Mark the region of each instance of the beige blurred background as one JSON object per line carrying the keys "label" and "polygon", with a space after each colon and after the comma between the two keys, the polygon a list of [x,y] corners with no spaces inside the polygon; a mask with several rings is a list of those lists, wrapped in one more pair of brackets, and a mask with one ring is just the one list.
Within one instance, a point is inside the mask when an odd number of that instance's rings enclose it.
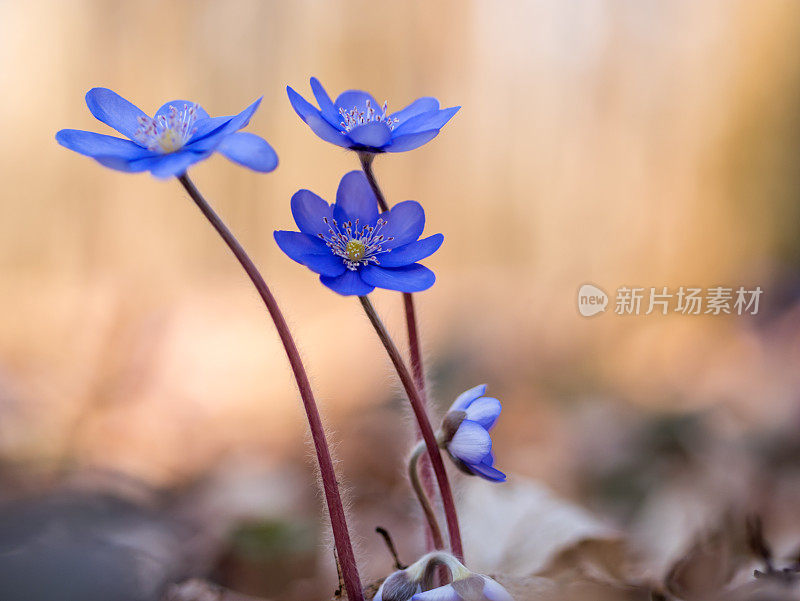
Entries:
{"label": "beige blurred background", "polygon": [[[271,175],[253,174],[217,156],[193,168],[190,174],[255,258],[282,303],[307,362],[353,501],[373,507],[353,519],[365,538],[380,518],[381,485],[402,488],[401,461],[410,429],[396,381],[354,298],[337,297],[278,251],[271,231],[292,227],[288,198],[301,187],[332,200],[340,176],[358,166],[355,156],[316,138],[292,111],[284,92],[287,84],[309,97],[308,77],[317,76],[333,96],[348,88],[364,88],[396,110],[425,94],[463,108],[435,140],[419,150],[377,158],[375,168],[390,202],[413,198],[426,206],[428,233],[444,232],[446,243],[427,263],[437,272],[437,285],[418,297],[426,359],[439,409],[465,388],[485,381],[506,406],[495,435],[498,466],[513,474],[535,476],[565,495],[580,497],[581,443],[594,422],[581,421],[600,405],[662,413],[721,410],[721,428],[732,432],[778,423],[796,414],[800,331],[797,304],[800,130],[800,5],[793,1],[565,2],[344,2],[7,0],[0,2],[0,176],[0,451],[5,462],[39,474],[70,466],[117,470],[160,486],[192,481],[232,458],[307,468],[306,428],[293,382],[272,325],[238,266],[175,182],[113,172],[56,145],[53,134],[66,127],[111,133],[91,116],[82,97],[93,86],[109,87],[150,113],[170,98],[192,98],[213,114],[232,114],[262,94],[265,100],[249,127],[276,147],[281,166]],[[761,286],[764,290],[759,317],[579,317],[575,291],[587,281],[613,292],[618,286]],[[374,298],[400,342],[405,343],[399,295],[377,291]]]}

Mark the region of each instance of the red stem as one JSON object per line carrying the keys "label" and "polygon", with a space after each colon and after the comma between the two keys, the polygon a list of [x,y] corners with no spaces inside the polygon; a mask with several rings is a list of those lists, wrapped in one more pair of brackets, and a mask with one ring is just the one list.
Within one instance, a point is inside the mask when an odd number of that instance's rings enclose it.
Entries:
{"label": "red stem", "polygon": [[[404,305],[409,347],[411,370],[424,407],[427,409],[428,403],[426,381],[423,363],[415,309],[412,293],[402,293]],[[434,489],[434,476],[430,460],[427,455],[423,455],[420,460],[420,477],[423,488],[428,496],[432,497]],[[434,549],[441,549],[441,546],[436,544],[436,538],[434,532],[429,532],[430,543]],[[419,432],[417,438],[421,439]]]}
{"label": "red stem", "polygon": [[[403,293],[403,298],[408,338],[411,368],[415,383],[420,395],[423,406],[427,409],[428,403],[427,390],[415,309],[412,293]],[[376,196],[380,210],[384,212],[389,210],[388,204],[379,186],[372,167],[375,154],[362,152],[359,157],[362,168],[373,191]],[[430,458],[426,455],[420,458],[420,473],[422,485],[429,498],[433,498],[434,486],[434,476]],[[436,536],[432,529],[427,528],[427,537],[429,549],[433,548],[438,549]],[[421,440],[421,432],[417,433],[417,439]]]}
{"label": "red stem", "polygon": [[324,430],[309,381],[297,348],[284,317],[275,299],[257,268],[236,238],[199,192],[186,173],[177,178],[193,200],[233,253],[251,280],[262,299],[274,323],[290,363],[302,400],[309,424],[315,448],[336,549],[349,601],[364,601],[360,579],[348,530],[344,510],[332,461]]}
{"label": "red stem", "polygon": [[460,560],[464,557],[454,500],[441,454],[432,428],[429,421],[420,395],[412,376],[404,362],[400,353],[367,296],[360,296],[359,300],[385,348],[399,376],[410,402],[422,434],[439,488],[449,534],[452,553]]}

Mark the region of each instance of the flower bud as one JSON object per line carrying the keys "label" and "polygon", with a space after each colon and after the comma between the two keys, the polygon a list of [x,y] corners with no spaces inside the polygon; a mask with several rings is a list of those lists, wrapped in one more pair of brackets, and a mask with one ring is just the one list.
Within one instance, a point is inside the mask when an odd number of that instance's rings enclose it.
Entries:
{"label": "flower bud", "polygon": [[372,601],[408,601],[415,594],[421,590],[418,582],[414,580],[407,570],[400,570],[393,573],[384,580]]}
{"label": "flower bud", "polygon": [[501,405],[497,399],[483,396],[486,390],[486,385],[480,385],[463,393],[457,398],[444,418],[437,437],[440,446],[445,449],[457,467],[465,473],[482,477],[488,480],[500,482],[505,480],[506,476],[494,467],[494,457],[491,451],[492,441],[489,433],[501,411]]}
{"label": "flower bud", "polygon": [[512,597],[504,587],[494,580],[484,575],[472,573],[467,577],[455,580],[451,583],[441,587],[418,593],[412,597],[412,601],[513,601]]}

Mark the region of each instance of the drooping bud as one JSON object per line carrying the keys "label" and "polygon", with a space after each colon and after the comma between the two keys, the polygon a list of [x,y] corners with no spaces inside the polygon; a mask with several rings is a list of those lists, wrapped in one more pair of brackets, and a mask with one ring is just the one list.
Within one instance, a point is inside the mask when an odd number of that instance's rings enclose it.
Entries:
{"label": "drooping bud", "polygon": [[467,415],[465,411],[455,410],[457,411],[449,411],[443,419],[441,427],[437,435],[437,440],[442,448],[445,448],[453,438],[461,424],[466,418]]}
{"label": "drooping bud", "polygon": [[[422,591],[417,593],[412,597],[412,601],[514,601],[511,596],[502,585],[485,575],[474,573],[467,568],[451,554],[442,552],[436,552],[427,555],[420,560],[425,562],[425,568],[422,580]],[[452,582],[446,585],[438,587],[433,586],[433,578],[436,568],[441,565],[445,566],[449,570]]]}
{"label": "drooping bud", "polygon": [[491,451],[492,441],[489,433],[501,411],[501,405],[497,399],[484,396],[486,385],[480,385],[461,394],[453,404],[443,419],[440,429],[437,433],[437,440],[440,446],[445,449],[456,466],[466,474],[480,476],[488,480],[499,482],[506,480],[506,476],[494,467],[494,457]]}
{"label": "drooping bud", "polygon": [[372,601],[408,601],[415,594],[421,590],[419,583],[413,580],[407,570],[399,570],[387,577],[381,585]]}

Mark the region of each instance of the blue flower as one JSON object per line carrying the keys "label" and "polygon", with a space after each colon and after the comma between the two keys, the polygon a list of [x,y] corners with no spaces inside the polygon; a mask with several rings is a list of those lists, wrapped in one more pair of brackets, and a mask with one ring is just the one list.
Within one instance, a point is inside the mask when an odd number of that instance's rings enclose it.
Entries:
{"label": "blue flower", "polygon": [[353,150],[373,153],[409,151],[423,145],[437,136],[441,128],[453,117],[460,107],[453,107],[440,110],[438,99],[425,97],[416,100],[400,111],[388,114],[386,101],[381,107],[369,93],[357,90],[346,91],[339,95],[334,103],[316,78],[311,78],[310,83],[319,108],[312,105],[287,85],[288,98],[296,112],[318,137],[328,142]]}
{"label": "blue flower", "polygon": [[[403,570],[397,571],[386,578],[375,595],[373,601],[512,601],[514,600],[504,587],[491,578],[471,571],[452,555],[442,551],[436,551],[425,555]],[[444,586],[435,587],[435,577],[437,566],[446,566],[453,581]]]}
{"label": "blue flower", "polygon": [[494,580],[484,575],[473,573],[465,578],[456,579],[449,584],[412,595],[412,601],[513,601],[512,597],[504,587]]}
{"label": "blue flower", "polygon": [[408,601],[417,593],[422,591],[418,579],[422,575],[420,571],[411,568],[396,571],[386,578],[380,586],[372,601]]}
{"label": "blue flower", "polygon": [[479,476],[485,479],[498,482],[505,481],[506,476],[494,467],[494,457],[492,453],[492,442],[489,433],[501,412],[501,404],[497,399],[484,396],[487,386],[479,385],[459,395],[445,416],[438,437],[440,444],[448,453],[457,466],[466,473]]}
{"label": "blue flower", "polygon": [[352,171],[342,178],[337,191],[335,204],[330,205],[317,195],[307,190],[300,190],[291,198],[291,208],[294,219],[300,231],[276,231],[274,235],[278,246],[292,259],[318,273],[323,284],[342,295],[368,295],[375,287],[406,292],[418,292],[431,287],[435,281],[434,272],[416,262],[433,254],[441,245],[444,236],[438,234],[419,240],[424,228],[425,216],[421,205],[413,200],[396,204],[392,209],[379,215],[376,198],[362,171]]}
{"label": "blue flower", "polygon": [[256,135],[237,131],[246,126],[260,103],[260,98],[236,116],[211,117],[197,104],[181,100],[174,100],[163,105],[152,119],[137,107],[109,89],[93,88],[86,95],[86,103],[94,116],[128,138],[124,139],[92,132],[70,129],[60,130],[55,137],[62,146],[94,159],[103,165],[123,172],[137,172],[150,171],[155,177],[166,178],[183,174],[189,166],[208,157],[217,150],[232,161],[256,171],[267,172],[274,170],[278,161],[276,153],[266,141]]}

